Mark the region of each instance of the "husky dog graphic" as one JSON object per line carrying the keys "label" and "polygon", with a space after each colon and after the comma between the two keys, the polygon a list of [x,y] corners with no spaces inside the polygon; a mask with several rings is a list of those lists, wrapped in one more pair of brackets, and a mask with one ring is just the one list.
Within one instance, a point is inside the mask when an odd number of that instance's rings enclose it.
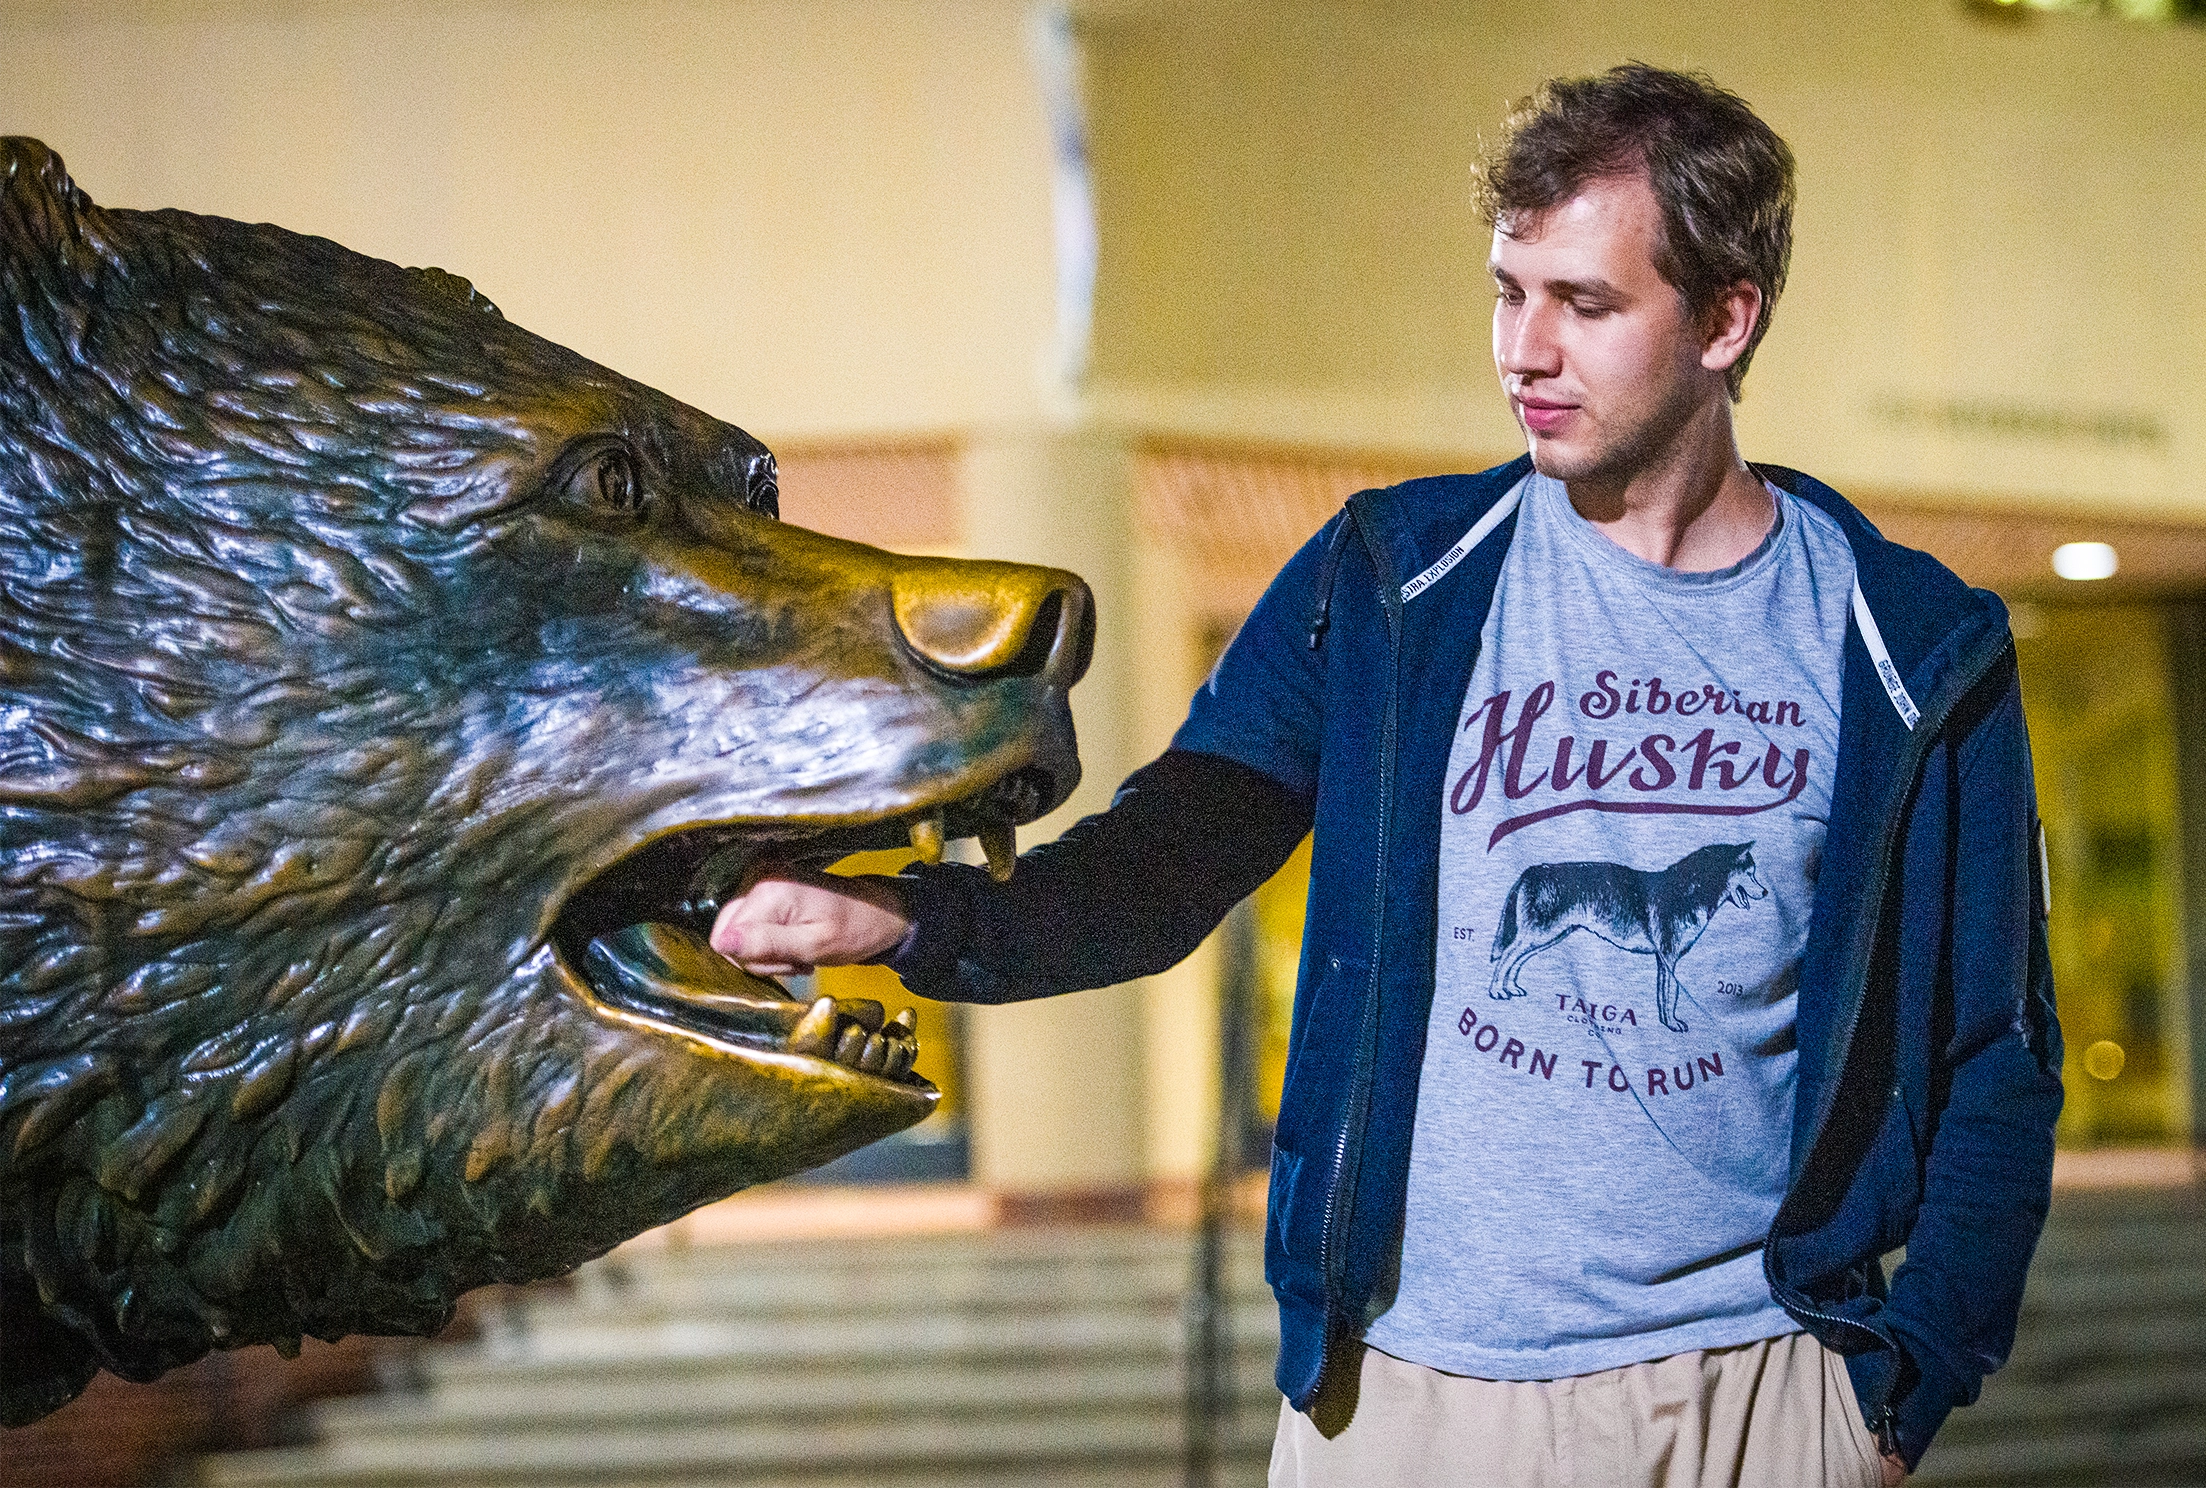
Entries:
{"label": "husky dog graphic", "polygon": [[1522,873],[1505,898],[1491,956],[1495,969],[1489,996],[1501,1000],[1525,995],[1516,981],[1525,961],[1582,928],[1624,951],[1655,957],[1657,1014],[1664,1027],[1681,1034],[1689,1027],[1677,1014],[1677,962],[1695,944],[1722,903],[1732,903],[1743,909],[1770,892],[1757,876],[1750,843],[1714,844],[1696,850],[1665,869],[1651,872],[1600,861],[1532,865]]}

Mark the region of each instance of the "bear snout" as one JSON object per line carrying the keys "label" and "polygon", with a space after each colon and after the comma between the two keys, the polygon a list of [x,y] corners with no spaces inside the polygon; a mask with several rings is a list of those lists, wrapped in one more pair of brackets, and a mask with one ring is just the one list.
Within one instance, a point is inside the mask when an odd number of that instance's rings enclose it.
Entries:
{"label": "bear snout", "polygon": [[987,679],[1034,677],[1067,689],[1085,673],[1093,649],[1093,596],[1081,578],[1062,570],[1009,563],[917,560],[900,564],[891,581],[892,608],[899,634],[912,654],[930,670],[956,678]]}

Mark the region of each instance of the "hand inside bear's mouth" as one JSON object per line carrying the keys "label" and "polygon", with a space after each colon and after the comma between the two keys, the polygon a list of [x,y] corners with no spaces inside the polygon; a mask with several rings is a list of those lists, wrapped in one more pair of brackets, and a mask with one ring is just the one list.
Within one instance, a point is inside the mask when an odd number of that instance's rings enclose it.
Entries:
{"label": "hand inside bear's mouth", "polygon": [[1040,769],[1022,766],[952,796],[853,822],[822,826],[794,818],[707,824],[668,833],[614,860],[559,903],[548,930],[555,952],[601,1004],[717,1040],[813,1057],[904,1084],[926,1084],[912,1068],[917,1052],[913,1013],[888,1021],[880,1004],[869,999],[793,999],[772,977],[811,969],[788,957],[731,959],[713,937],[724,908],[764,876],[817,880],[828,866],[854,853],[909,846],[922,861],[940,860],[946,838],[977,837],[992,877],[1008,879],[1016,856],[1015,822],[1030,820],[1061,793]]}

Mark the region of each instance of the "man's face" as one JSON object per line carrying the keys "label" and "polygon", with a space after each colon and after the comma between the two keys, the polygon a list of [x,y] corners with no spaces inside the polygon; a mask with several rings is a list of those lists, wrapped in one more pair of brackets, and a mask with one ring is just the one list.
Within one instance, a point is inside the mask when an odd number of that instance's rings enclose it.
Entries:
{"label": "man's face", "polygon": [[1722,372],[1702,364],[1707,338],[1677,290],[1654,267],[1662,230],[1659,207],[1644,177],[1637,175],[1592,181],[1580,193],[1538,217],[1511,224],[1516,235],[1496,231],[1489,263],[1497,288],[1493,332],[1496,367],[1539,472],[1563,481],[1624,485],[1669,453],[1698,412],[1726,396]]}

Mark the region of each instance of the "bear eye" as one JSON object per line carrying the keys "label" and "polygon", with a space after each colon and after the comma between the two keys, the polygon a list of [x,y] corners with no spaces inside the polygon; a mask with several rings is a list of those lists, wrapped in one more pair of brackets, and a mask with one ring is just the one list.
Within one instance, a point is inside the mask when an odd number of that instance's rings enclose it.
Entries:
{"label": "bear eye", "polygon": [[608,444],[596,448],[576,466],[567,483],[570,495],[585,505],[595,509],[632,517],[645,515],[650,499],[641,483],[633,454],[624,445]]}
{"label": "bear eye", "polygon": [[745,484],[746,489],[745,504],[753,512],[770,517],[779,518],[778,468],[774,456],[769,452],[762,451],[749,460],[746,471]]}

